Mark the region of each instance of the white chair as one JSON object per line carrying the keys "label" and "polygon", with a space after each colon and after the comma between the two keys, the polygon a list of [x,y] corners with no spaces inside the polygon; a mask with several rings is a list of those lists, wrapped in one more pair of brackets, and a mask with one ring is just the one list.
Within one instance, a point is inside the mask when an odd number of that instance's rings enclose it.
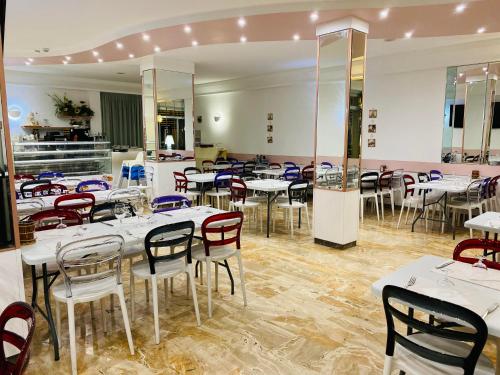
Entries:
{"label": "white chair", "polygon": [[[290,236],[293,237],[294,231],[294,218],[293,213],[294,209],[298,209],[300,213],[303,209],[306,215],[306,220],[309,231],[311,231],[307,201],[307,197],[309,186],[309,182],[306,180],[296,180],[291,183],[288,188],[288,192],[287,201],[282,201],[277,203],[277,207],[285,210],[285,212],[288,211],[290,230]],[[276,215],[274,215],[273,222],[273,231],[275,226],[275,219]]]}
{"label": "white chair", "polygon": [[230,211],[238,210],[243,212],[247,210],[251,209],[255,221],[257,224],[257,214],[260,213],[260,228],[262,232],[262,214],[261,203],[263,202],[260,197],[247,197],[248,190],[246,185],[244,181],[238,178],[232,178],[230,185],[231,199],[229,203],[229,207]]}
{"label": "white chair", "polygon": [[[236,256],[238,263],[244,306],[247,306],[244,272],[243,267],[240,248],[241,248],[241,229],[243,221],[243,212],[229,212],[209,216],[202,224],[201,231],[203,239],[203,243],[193,247],[192,257],[196,260],[206,264],[207,276],[208,302],[208,314],[211,319],[212,315],[212,292],[211,269],[211,263],[215,263],[215,277],[216,291],[218,288],[218,270],[219,262],[225,261]],[[200,279],[203,279],[202,269],[200,266]]]}
{"label": "white chair", "polygon": [[[120,235],[105,235],[71,242],[63,246],[58,245],[56,256],[59,269],[64,279],[64,283],[53,287],[53,295],[56,302],[56,309],[57,331],[61,333],[61,324],[60,303],[67,303],[71,363],[72,375],[77,373],[76,339],[75,330],[75,314],[74,310],[75,304],[91,302],[100,300],[109,295],[118,295],[130,352],[133,356],[134,349],[121,278],[121,265],[124,240]],[[108,268],[108,264],[113,265]]]}
{"label": "white chair", "polygon": [[399,193],[400,199],[401,202],[404,199],[405,187],[403,179],[404,174],[404,170],[402,169],[397,169],[393,171],[392,184],[392,189],[394,193]]}
{"label": "white chair", "polygon": [[[201,325],[191,257],[191,246],[195,227],[193,221],[188,221],[161,226],[150,231],[145,238],[145,248],[148,259],[137,263],[132,266],[132,271],[134,278],[149,280],[152,286],[153,312],[154,317],[155,343],[159,345],[160,339],[158,301],[158,291],[157,280],[165,280],[165,296],[167,293],[168,279],[180,274],[186,273],[187,279],[187,287],[191,286],[194,307],[198,326]],[[164,248],[169,247],[172,253],[168,255],[157,255],[159,248]],[[131,293],[132,309],[134,309],[135,299],[135,289],[132,283]],[[183,247],[183,250],[179,252],[174,252],[176,247]],[[150,250],[155,247],[155,256]]]}
{"label": "white chair", "polygon": [[[478,210],[479,214],[482,214],[485,201],[483,198],[482,190],[483,180],[478,180],[471,182],[467,188],[465,195],[460,196],[458,197],[452,198],[448,206],[451,210],[452,216],[453,239],[455,235],[455,228],[456,216],[458,212],[463,211],[467,212],[469,220],[473,218],[473,211]],[[470,232],[470,238],[473,238],[473,231],[471,227]]]}
{"label": "white chair", "polygon": [[230,187],[230,181],[233,175],[232,172],[227,171],[223,171],[217,173],[214,180],[214,188],[211,190],[204,193],[206,197],[216,198],[216,207],[219,209],[223,209],[223,204],[221,206],[221,201],[223,203],[225,198],[230,198],[231,194],[229,187]]}
{"label": "white chair", "polygon": [[365,200],[373,199],[375,205],[377,216],[377,220],[380,220],[379,216],[378,197],[377,189],[378,181],[378,172],[366,172],[361,175],[360,180],[360,210],[361,222],[364,223],[364,210]]}
{"label": "white chair", "polygon": [[394,193],[392,188],[393,178],[393,171],[388,171],[382,173],[379,178],[378,185],[378,194],[380,198],[382,220],[386,219],[384,218],[384,199],[387,195],[390,199],[391,206],[392,212],[392,216],[394,216]]}
{"label": "white chair", "polygon": [[415,184],[415,180],[412,176],[408,174],[404,174],[402,177],[404,188],[404,193],[403,198],[401,202],[401,209],[398,221],[397,228],[399,230],[401,219],[406,206],[407,210],[405,221],[407,225],[409,213],[412,208],[414,209],[412,221],[414,220],[416,213],[418,207],[422,206],[423,199],[421,195],[415,194],[415,190],[412,186]]}

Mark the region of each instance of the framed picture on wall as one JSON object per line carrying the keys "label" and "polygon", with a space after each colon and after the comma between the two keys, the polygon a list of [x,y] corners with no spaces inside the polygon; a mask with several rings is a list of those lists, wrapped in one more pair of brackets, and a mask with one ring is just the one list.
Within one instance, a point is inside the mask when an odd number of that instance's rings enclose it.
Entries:
{"label": "framed picture on wall", "polygon": [[369,112],[369,118],[377,118],[378,114],[378,111],[375,109],[370,109]]}
{"label": "framed picture on wall", "polygon": [[368,133],[376,133],[376,124],[369,124],[368,127]]}
{"label": "framed picture on wall", "polygon": [[273,126],[272,124],[268,124],[267,127],[267,132],[273,132]]}
{"label": "framed picture on wall", "polygon": [[376,140],[374,139],[368,139],[368,147],[372,148],[376,147]]}
{"label": "framed picture on wall", "polygon": [[272,121],[273,119],[273,113],[268,113],[267,115],[267,119],[268,121]]}
{"label": "framed picture on wall", "polygon": [[271,144],[272,142],[273,144],[273,137],[272,136],[268,136],[267,139],[267,143]]}

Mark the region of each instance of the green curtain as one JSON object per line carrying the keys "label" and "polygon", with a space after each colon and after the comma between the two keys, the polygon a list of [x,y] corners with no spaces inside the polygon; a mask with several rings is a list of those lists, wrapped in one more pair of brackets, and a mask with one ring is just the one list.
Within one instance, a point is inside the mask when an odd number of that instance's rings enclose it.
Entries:
{"label": "green curtain", "polygon": [[112,146],[119,145],[126,145],[139,147],[143,147],[142,105],[142,100],[141,95],[101,92],[100,96],[103,134],[110,141]]}

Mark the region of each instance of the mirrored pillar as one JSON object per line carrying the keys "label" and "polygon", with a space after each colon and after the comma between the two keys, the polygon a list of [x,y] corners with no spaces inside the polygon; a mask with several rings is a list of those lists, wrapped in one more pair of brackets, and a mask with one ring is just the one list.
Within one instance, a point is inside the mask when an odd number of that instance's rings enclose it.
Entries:
{"label": "mirrored pillar", "polygon": [[364,21],[352,17],[317,26],[317,86],[315,160],[316,172],[314,190],[314,234],[315,242],[336,248],[346,248],[355,245],[358,237],[359,223],[359,181],[361,162],[361,143],[362,111],[368,26]]}

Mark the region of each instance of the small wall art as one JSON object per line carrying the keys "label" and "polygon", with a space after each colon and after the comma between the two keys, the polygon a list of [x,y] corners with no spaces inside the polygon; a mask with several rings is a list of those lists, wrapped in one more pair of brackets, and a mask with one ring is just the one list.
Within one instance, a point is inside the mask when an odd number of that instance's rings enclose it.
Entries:
{"label": "small wall art", "polygon": [[376,133],[376,129],[377,125],[375,124],[369,124],[368,127],[368,133]]}
{"label": "small wall art", "polygon": [[376,147],[376,140],[374,139],[368,139],[368,146],[369,148],[373,148]]}
{"label": "small wall art", "polygon": [[375,118],[377,118],[378,114],[378,110],[376,109],[370,109],[369,112],[369,117],[370,119]]}

